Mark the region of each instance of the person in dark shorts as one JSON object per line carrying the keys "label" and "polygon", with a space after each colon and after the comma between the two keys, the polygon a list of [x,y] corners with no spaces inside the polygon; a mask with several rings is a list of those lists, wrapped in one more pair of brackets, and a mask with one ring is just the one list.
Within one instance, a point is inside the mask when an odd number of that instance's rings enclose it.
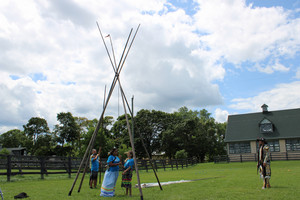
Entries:
{"label": "person in dark shorts", "polygon": [[91,168],[90,185],[91,190],[93,188],[92,186],[94,182],[94,188],[96,188],[97,184],[97,179],[99,168],[99,160],[98,156],[99,156],[97,153],[96,149],[94,149],[92,150],[91,163]]}

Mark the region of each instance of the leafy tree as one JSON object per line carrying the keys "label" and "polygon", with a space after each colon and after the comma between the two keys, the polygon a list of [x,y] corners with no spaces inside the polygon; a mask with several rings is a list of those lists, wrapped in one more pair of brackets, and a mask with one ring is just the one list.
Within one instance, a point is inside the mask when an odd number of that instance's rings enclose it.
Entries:
{"label": "leafy tree", "polygon": [[[75,141],[78,141],[78,139],[80,136],[80,128],[76,122],[75,119],[70,112],[65,113],[63,112],[57,114],[57,119],[59,122],[59,124],[55,126],[54,132],[57,140],[63,147],[64,143],[70,143],[72,148],[71,147],[72,150],[74,149]],[[72,154],[74,155],[71,150],[67,153],[70,155]]]}
{"label": "leafy tree", "polygon": [[184,150],[180,150],[176,152],[175,157],[177,159],[186,159],[188,156],[187,152],[183,149]]}
{"label": "leafy tree", "polygon": [[53,140],[52,141],[51,135],[47,134],[46,135],[42,135],[38,137],[36,144],[34,147],[35,148],[35,152],[34,150],[36,156],[48,156],[53,155],[53,148],[52,144]]}
{"label": "leafy tree", "polygon": [[[10,151],[5,148],[4,148],[0,150],[0,155],[9,155],[10,153]],[[0,158],[1,158],[1,157],[0,156]]]}
{"label": "leafy tree", "polygon": [[[126,119],[125,114],[118,117],[116,122],[114,122],[114,123],[110,131],[111,131],[112,137],[114,141],[117,148],[118,148],[123,144],[125,144],[127,148],[131,146],[130,141],[130,139],[128,131],[127,123]],[[128,113],[128,117],[127,115],[129,121],[130,127],[132,126],[132,122],[131,117]]]}
{"label": "leafy tree", "polygon": [[22,146],[24,146],[27,138],[26,139],[25,133],[18,129],[14,129],[9,131],[8,131],[0,135],[0,145],[1,143],[2,147],[11,148]]}
{"label": "leafy tree", "polygon": [[46,120],[42,118],[38,117],[32,117],[25,126],[23,124],[24,132],[28,137],[32,139],[33,143],[33,145],[35,144],[37,139],[39,135],[45,133],[49,133],[49,128]]}
{"label": "leafy tree", "polygon": [[162,132],[164,132],[170,124],[170,115],[167,113],[160,111],[151,110],[153,111],[141,109],[137,114],[135,118],[135,138],[136,146],[135,144],[136,153],[138,157],[146,157],[146,153],[142,144],[141,138],[143,140],[147,150],[150,155],[150,157],[153,152],[158,152],[162,150],[162,145],[161,141],[162,137]]}
{"label": "leafy tree", "polygon": [[[108,156],[108,152],[115,146],[115,142],[114,141],[111,137],[111,133],[110,132],[107,128],[112,125],[114,119],[110,116],[108,116],[103,119],[103,123],[100,128],[95,139],[95,142],[93,148],[97,149],[97,152],[99,147],[101,147],[101,157],[106,157]],[[79,153],[79,155],[83,156],[89,143],[94,132],[96,128],[98,121],[97,119],[93,119],[88,121],[87,128],[88,132],[84,135],[83,144],[83,145]]]}
{"label": "leafy tree", "polygon": [[162,148],[166,153],[167,157],[173,158],[178,150],[185,150],[189,157],[196,157],[202,161],[206,158],[206,155],[210,160],[215,155],[219,153],[224,149],[224,145],[222,137],[225,132],[226,126],[217,125],[215,121],[205,109],[198,111],[193,111],[189,110],[185,107],[181,107],[178,111],[173,113],[172,117],[173,119],[171,125],[162,134]]}

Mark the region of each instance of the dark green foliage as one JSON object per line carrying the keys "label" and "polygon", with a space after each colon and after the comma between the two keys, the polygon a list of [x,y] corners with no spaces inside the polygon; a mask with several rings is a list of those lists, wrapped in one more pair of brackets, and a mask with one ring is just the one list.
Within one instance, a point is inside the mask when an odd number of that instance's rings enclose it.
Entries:
{"label": "dark green foliage", "polygon": [[175,155],[175,158],[178,159],[186,159],[188,156],[187,152],[184,150],[179,150],[181,151],[177,151]]}
{"label": "dark green foliage", "polygon": [[14,129],[9,131],[8,131],[0,135],[0,145],[2,145],[2,147],[11,148],[22,146],[24,146],[27,138],[26,137],[24,133],[18,129]]}
{"label": "dark green foliage", "polygon": [[[211,161],[215,155],[219,155],[226,154],[225,147],[224,138],[226,127],[226,123],[218,123],[213,119],[206,109],[192,111],[186,107],[182,107],[177,112],[169,113],[153,110],[139,110],[134,118],[134,130],[131,130],[134,136],[136,154],[138,158],[148,158],[142,142],[142,139],[149,154],[164,152],[166,157],[171,158],[175,158],[181,151],[189,157],[196,157],[202,161],[206,160]],[[27,152],[32,155],[47,156],[51,155],[64,156],[83,156],[94,132],[97,128],[98,120],[96,119],[90,120],[83,117],[73,117],[70,111],[66,113],[62,112],[57,114],[58,123],[51,134],[45,119],[36,117],[31,118],[24,127],[24,132],[14,129],[0,135],[0,144],[4,147],[17,147],[22,146],[27,148]],[[125,115],[121,115],[114,121],[113,117],[109,116],[105,117],[100,125],[93,147],[98,150],[100,146],[102,148],[101,157],[107,157],[111,149],[115,147],[119,148],[121,155],[131,147]],[[128,114],[129,123],[132,127],[132,117]]]}
{"label": "dark green foliage", "polygon": [[135,137],[136,149],[136,153],[138,157],[147,157],[146,153],[142,144],[141,138],[143,140],[146,147],[146,148],[150,155],[150,158],[153,152],[159,152],[162,148],[162,133],[167,130],[168,127],[170,122],[170,114],[161,111],[157,111],[153,110],[152,111],[141,109],[137,114],[135,118]]}
{"label": "dark green foliage", "polygon": [[38,117],[32,117],[25,126],[24,124],[23,126],[25,135],[27,136],[27,140],[25,140],[24,145],[26,147],[28,154],[35,155],[36,148],[37,149],[38,149],[37,145],[39,146],[37,143],[38,138],[42,135],[48,134],[50,131],[46,120],[42,118]]}
{"label": "dark green foliage", "polygon": [[42,118],[36,117],[32,117],[28,122],[27,124],[23,126],[24,130],[24,132],[28,137],[32,137],[34,143],[35,143],[39,135],[43,133],[47,133],[49,132],[49,128],[46,120]]}
{"label": "dark green foliage", "polygon": [[[4,148],[0,150],[0,155],[9,155],[10,153],[10,151],[5,148]],[[1,158],[1,157],[0,156],[0,158]],[[4,158],[3,157],[3,159],[4,159]]]}

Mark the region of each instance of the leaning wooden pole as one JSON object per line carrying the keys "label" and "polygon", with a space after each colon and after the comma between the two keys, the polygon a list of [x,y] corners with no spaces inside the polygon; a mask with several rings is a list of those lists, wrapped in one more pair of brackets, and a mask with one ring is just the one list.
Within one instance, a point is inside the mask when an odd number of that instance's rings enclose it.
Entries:
{"label": "leaning wooden pole", "polygon": [[136,172],[137,176],[138,186],[140,194],[140,196],[141,200],[143,200],[143,196],[140,180],[138,168],[136,157],[134,143],[131,132],[131,128],[129,122],[126,109],[124,97],[124,93],[121,93],[123,104],[125,115],[126,120],[127,124],[128,134],[129,132],[130,141],[132,148],[133,156],[135,167]]}
{"label": "leaning wooden pole", "polygon": [[[125,102],[125,98],[126,100],[127,105],[129,108],[130,111],[130,108],[128,105],[128,102],[124,93],[123,89],[122,89],[119,77],[119,73],[122,69],[129,52],[137,33],[139,29],[140,25],[139,25],[131,42],[127,51],[128,52],[126,52],[126,49],[132,30],[132,28],[130,33],[124,49],[119,63],[118,67],[114,66],[113,62],[110,55],[107,47],[105,42],[100,28],[98,24],[97,22],[97,24],[98,28],[105,47],[110,60],[112,66],[116,74],[116,78],[119,83],[121,90],[122,99],[127,123],[128,130],[129,132],[130,140],[133,152],[134,162],[135,160],[135,166],[137,174],[138,183],[139,187],[141,200],[143,200],[143,196],[141,187],[140,182],[140,181],[136,159],[134,144],[133,140],[129,123],[126,109]],[[110,37],[110,40],[113,53],[114,56],[114,49],[113,51],[112,41]],[[125,57],[123,58],[125,52]]]}
{"label": "leaning wooden pole", "polygon": [[105,112],[109,101],[112,95],[112,93],[115,87],[117,81],[117,77],[118,77],[121,70],[119,70],[119,72],[115,74],[114,78],[111,85],[108,96],[105,102],[104,108],[98,122],[95,130],[89,143],[82,160],[79,167],[75,178],[71,188],[69,192],[69,196],[71,196],[73,190],[80,173],[81,169],[82,169],[83,165],[85,162],[88,154],[91,150],[92,146],[94,145],[94,141],[97,134],[100,128],[100,126],[102,122],[104,115]]}
{"label": "leaning wooden pole", "polygon": [[[147,155],[149,159],[149,161],[151,165],[153,171],[157,181],[160,188],[160,190],[164,190],[163,189],[161,185],[158,177],[153,164],[149,153],[146,147],[143,139],[139,131],[139,136],[142,142],[142,144]],[[134,131],[134,120],[133,105],[133,99],[134,99],[132,96],[132,114],[131,112],[132,120],[132,131]]]}
{"label": "leaning wooden pole", "polygon": [[160,188],[160,190],[163,190],[158,177],[156,172],[154,166],[150,157],[150,155],[146,147],[142,137],[140,134],[139,132],[139,135],[142,142],[142,144],[149,159],[150,164],[154,173]]}
{"label": "leaning wooden pole", "polygon": [[[149,159],[149,161],[151,165],[153,171],[157,180],[158,184],[160,188],[160,190],[163,190],[158,177],[156,172],[154,166],[150,157],[150,155],[146,147],[142,137],[140,134],[139,132],[139,135],[142,142],[142,144],[147,155]],[[134,111],[133,113],[134,108],[133,103],[134,97],[132,97],[132,110],[131,114],[132,120],[132,133],[134,139]],[[125,98],[126,100],[126,95]]]}
{"label": "leaning wooden pole", "polygon": [[[157,175],[153,164],[149,153],[144,143],[143,139],[140,134],[139,134],[144,148],[147,155],[153,171],[157,180],[159,186],[161,190],[163,190],[158,177]],[[128,109],[131,114],[132,118],[132,122],[134,123],[133,112],[133,105],[132,106],[132,110],[131,110],[125,94],[120,81],[119,76],[117,77],[120,87],[121,94],[123,94],[123,96],[127,105]],[[121,65],[121,69],[122,68],[124,64],[130,49],[136,36],[140,26],[140,23],[139,26],[138,26],[131,42],[128,49],[124,59]],[[111,46],[113,54],[114,56],[114,50],[113,48],[111,36],[109,34],[111,45]],[[98,24],[99,31],[103,39],[102,33]],[[108,54],[109,54],[108,50],[104,41],[104,38],[103,40],[104,44],[106,48]],[[127,40],[123,53],[124,54],[127,44],[128,40]],[[120,62],[118,68],[120,68],[120,64],[122,60],[122,58],[121,57]],[[132,133],[134,134],[133,130],[132,128]],[[113,63],[111,59],[111,64]],[[112,68],[115,70],[115,67]],[[128,39],[130,37],[129,35]],[[133,103],[133,101],[131,102]],[[110,55],[109,56],[110,58]],[[123,55],[122,56],[123,58]]]}

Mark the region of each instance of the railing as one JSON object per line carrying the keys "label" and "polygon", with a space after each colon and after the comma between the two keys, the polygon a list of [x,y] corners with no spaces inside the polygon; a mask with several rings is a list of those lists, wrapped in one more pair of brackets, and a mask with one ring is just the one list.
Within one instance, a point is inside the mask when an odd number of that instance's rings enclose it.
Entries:
{"label": "railing", "polygon": [[[257,155],[256,153],[254,154],[236,154],[222,155],[216,156],[214,157],[214,161],[215,163],[228,162],[240,162],[253,161],[257,161]],[[271,152],[270,155],[270,159],[271,161],[286,160],[300,160],[300,152]]]}
{"label": "railing", "polygon": [[[27,156],[5,155],[0,155],[0,168],[3,172],[0,171],[0,175],[7,175],[7,181],[10,181],[11,177],[15,175],[34,174],[40,174],[42,179],[44,179],[44,175],[53,174],[63,174],[68,173],[70,178],[72,173],[76,173],[79,167],[82,158],[68,157],[47,157]],[[142,160],[137,160],[139,170],[146,170],[147,172],[152,169],[151,162],[152,162],[154,168],[157,172],[160,169],[175,169],[184,168],[198,163],[197,159],[164,160],[162,159],[160,160]],[[104,173],[107,159],[101,159],[100,170]],[[82,172],[85,167],[83,165]]]}

